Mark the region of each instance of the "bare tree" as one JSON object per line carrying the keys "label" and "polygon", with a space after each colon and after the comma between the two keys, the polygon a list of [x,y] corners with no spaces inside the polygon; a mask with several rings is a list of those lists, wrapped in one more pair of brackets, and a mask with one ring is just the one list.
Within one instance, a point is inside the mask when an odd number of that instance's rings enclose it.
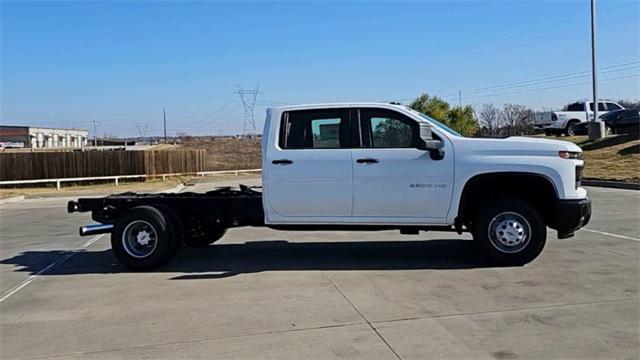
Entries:
{"label": "bare tree", "polygon": [[533,127],[534,121],[534,114],[532,110],[522,105],[510,104],[505,104],[502,111],[502,115],[503,129],[506,135],[523,135],[532,134],[534,131]]}
{"label": "bare tree", "polygon": [[483,134],[485,136],[494,137],[499,135],[502,124],[502,117],[501,110],[497,108],[492,104],[484,104],[480,112],[479,117],[479,121],[481,125]]}
{"label": "bare tree", "polygon": [[619,100],[618,103],[619,104],[627,109],[640,109],[640,100],[636,100]]}

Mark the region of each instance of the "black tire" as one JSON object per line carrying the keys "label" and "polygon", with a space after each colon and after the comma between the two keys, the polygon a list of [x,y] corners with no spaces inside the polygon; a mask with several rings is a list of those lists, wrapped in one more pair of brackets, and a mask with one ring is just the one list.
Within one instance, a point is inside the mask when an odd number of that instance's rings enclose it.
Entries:
{"label": "black tire", "polygon": [[[502,265],[519,266],[527,264],[536,258],[544,248],[546,241],[546,226],[542,218],[536,209],[524,201],[513,199],[496,199],[479,209],[473,224],[473,237],[476,244],[489,258]],[[501,230],[505,230],[502,236]],[[505,228],[501,227],[503,223]]]}
{"label": "black tire", "polygon": [[223,237],[227,229],[212,226],[205,232],[199,236],[187,235],[184,238],[184,244],[189,247],[205,247],[215,242]]}
{"label": "black tire", "polygon": [[605,136],[610,136],[615,134],[615,129],[611,127],[610,126],[605,124]]}
{"label": "black tire", "polygon": [[173,209],[168,206],[159,204],[160,205],[152,205],[156,208],[161,211],[165,218],[168,224],[172,231],[174,240],[172,243],[172,247],[170,250],[170,256],[173,257],[182,249],[183,245],[184,231],[184,227],[181,219]]}
{"label": "black tire", "polygon": [[[111,234],[111,245],[117,259],[128,268],[135,270],[146,270],[155,268],[167,262],[173,256],[172,252],[175,248],[176,238],[171,224],[159,209],[149,206],[139,206],[129,210],[118,220]],[[141,244],[139,240],[134,240],[135,236],[139,238],[142,234],[146,244]]]}
{"label": "black tire", "polygon": [[565,129],[565,134],[568,136],[575,136],[575,127],[579,122],[574,120],[570,120]]}
{"label": "black tire", "polygon": [[546,136],[552,136],[554,133],[550,130],[544,130],[545,137]]}

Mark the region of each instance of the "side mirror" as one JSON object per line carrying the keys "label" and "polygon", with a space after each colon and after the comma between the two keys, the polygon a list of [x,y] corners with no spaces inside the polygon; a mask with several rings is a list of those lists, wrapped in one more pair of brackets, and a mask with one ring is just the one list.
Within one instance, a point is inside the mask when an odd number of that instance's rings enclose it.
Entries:
{"label": "side mirror", "polygon": [[429,151],[430,157],[434,160],[440,160],[444,158],[444,146],[443,141],[438,139],[434,139],[431,130],[431,126],[423,122],[419,123],[420,136],[420,140],[417,149],[422,150]]}

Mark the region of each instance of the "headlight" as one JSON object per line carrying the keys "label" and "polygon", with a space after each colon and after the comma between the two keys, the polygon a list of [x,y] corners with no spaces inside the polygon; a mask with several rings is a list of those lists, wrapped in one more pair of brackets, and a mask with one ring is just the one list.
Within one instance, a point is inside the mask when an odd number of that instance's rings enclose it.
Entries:
{"label": "headlight", "polygon": [[561,151],[559,151],[559,152],[559,156],[564,159],[582,159],[582,152]]}

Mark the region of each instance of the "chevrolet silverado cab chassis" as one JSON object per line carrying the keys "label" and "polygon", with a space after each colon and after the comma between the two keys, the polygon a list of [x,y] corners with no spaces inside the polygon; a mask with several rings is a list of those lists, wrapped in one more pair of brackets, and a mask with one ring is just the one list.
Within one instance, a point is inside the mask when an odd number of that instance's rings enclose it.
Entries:
{"label": "chevrolet silverado cab chassis", "polygon": [[548,227],[556,230],[559,238],[569,238],[590,220],[591,206],[586,191],[580,184],[583,162],[580,148],[570,142],[519,137],[500,139],[467,138],[426,115],[400,105],[373,103],[347,103],[280,107],[268,109],[264,127],[262,151],[262,187],[217,188],[206,193],[146,194],[126,193],[97,198],[82,198],[68,203],[68,212],[91,211],[96,224],[80,227],[80,235],[111,233],[111,246],[118,260],[132,269],[151,269],[168,261],[184,246],[205,246],[221,238],[229,227],[262,226],[286,230],[379,230],[398,229],[403,234],[415,234],[422,230],[470,232],[479,252],[500,264],[523,265],[537,258],[545,245]]}

